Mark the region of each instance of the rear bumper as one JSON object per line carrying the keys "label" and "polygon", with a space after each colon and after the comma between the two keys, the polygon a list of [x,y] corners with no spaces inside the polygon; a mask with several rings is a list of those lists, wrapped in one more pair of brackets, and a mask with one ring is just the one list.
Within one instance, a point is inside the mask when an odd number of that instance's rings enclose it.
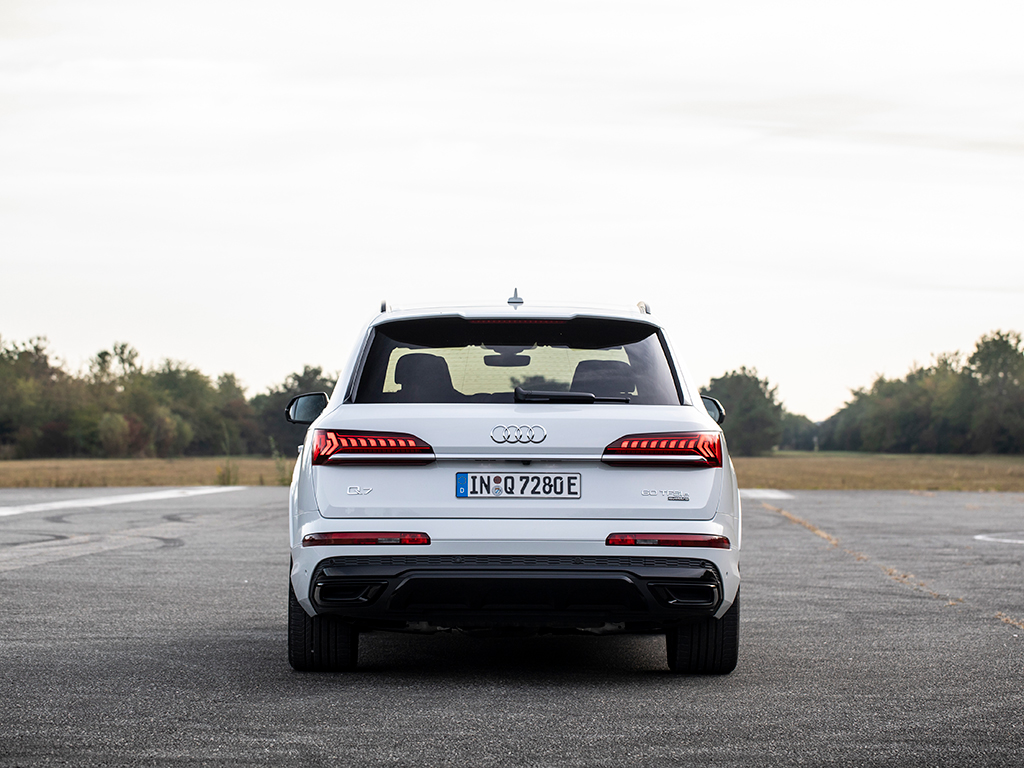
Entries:
{"label": "rear bumper", "polygon": [[713,616],[722,604],[724,594],[722,577],[716,565],[707,559],[632,556],[510,555],[400,555],[392,556],[347,556],[326,558],[317,564],[310,577],[308,599],[316,613],[339,616],[365,629],[509,628],[596,629],[631,631],[658,631],[695,618]]}

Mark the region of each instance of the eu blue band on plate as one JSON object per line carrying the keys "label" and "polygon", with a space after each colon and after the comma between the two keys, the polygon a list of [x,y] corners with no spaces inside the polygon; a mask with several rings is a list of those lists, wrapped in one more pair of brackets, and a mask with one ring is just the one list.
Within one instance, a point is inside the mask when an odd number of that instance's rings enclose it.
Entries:
{"label": "eu blue band on plate", "polygon": [[468,497],[468,473],[456,473],[456,497]]}

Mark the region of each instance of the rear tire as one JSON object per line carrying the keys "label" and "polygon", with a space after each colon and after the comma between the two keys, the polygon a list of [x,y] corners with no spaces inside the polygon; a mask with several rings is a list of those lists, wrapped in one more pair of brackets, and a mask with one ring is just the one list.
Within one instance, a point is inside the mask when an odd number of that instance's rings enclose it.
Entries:
{"label": "rear tire", "polygon": [[666,633],[668,665],[672,672],[690,674],[728,674],[735,669],[738,658],[740,599],[738,590],[733,604],[721,619],[709,618],[690,623],[682,624]]}
{"label": "rear tire", "polygon": [[288,623],[288,656],[290,665],[297,671],[316,671],[341,672],[354,670],[357,663],[359,633],[351,624],[331,616],[309,616],[299,603],[290,583],[289,588]]}

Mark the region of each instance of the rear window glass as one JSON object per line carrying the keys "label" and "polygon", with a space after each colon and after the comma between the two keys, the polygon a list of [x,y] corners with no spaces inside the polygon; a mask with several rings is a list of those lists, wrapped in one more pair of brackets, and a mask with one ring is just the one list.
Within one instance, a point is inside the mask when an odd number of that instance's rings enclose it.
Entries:
{"label": "rear window glass", "polygon": [[587,392],[600,397],[626,397],[631,404],[678,405],[681,400],[657,329],[644,323],[591,318],[567,320],[467,320],[462,318],[442,317],[391,322],[376,326],[354,399],[358,403],[410,402],[415,403],[512,402],[516,385],[530,391]]}

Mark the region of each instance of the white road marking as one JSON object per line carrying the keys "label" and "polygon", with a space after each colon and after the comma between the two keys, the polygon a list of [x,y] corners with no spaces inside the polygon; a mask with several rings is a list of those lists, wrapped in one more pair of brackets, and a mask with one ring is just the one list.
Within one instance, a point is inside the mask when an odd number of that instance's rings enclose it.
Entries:
{"label": "white road marking", "polygon": [[780,490],[770,489],[739,489],[740,497],[746,499],[794,499],[793,495]]}
{"label": "white road marking", "polygon": [[244,490],[246,486],[208,487],[181,488],[143,493],[125,494],[111,496],[84,498],[16,506],[0,507],[0,517],[36,512],[107,506],[119,504],[184,498],[194,496]]}
{"label": "white road marking", "polygon": [[1015,539],[1013,538],[1004,538],[1001,536],[1011,535],[1024,536],[1024,533],[1012,533],[1008,534],[996,535],[983,534],[975,535],[973,539],[977,540],[1002,543],[1024,544],[1024,538]]}

